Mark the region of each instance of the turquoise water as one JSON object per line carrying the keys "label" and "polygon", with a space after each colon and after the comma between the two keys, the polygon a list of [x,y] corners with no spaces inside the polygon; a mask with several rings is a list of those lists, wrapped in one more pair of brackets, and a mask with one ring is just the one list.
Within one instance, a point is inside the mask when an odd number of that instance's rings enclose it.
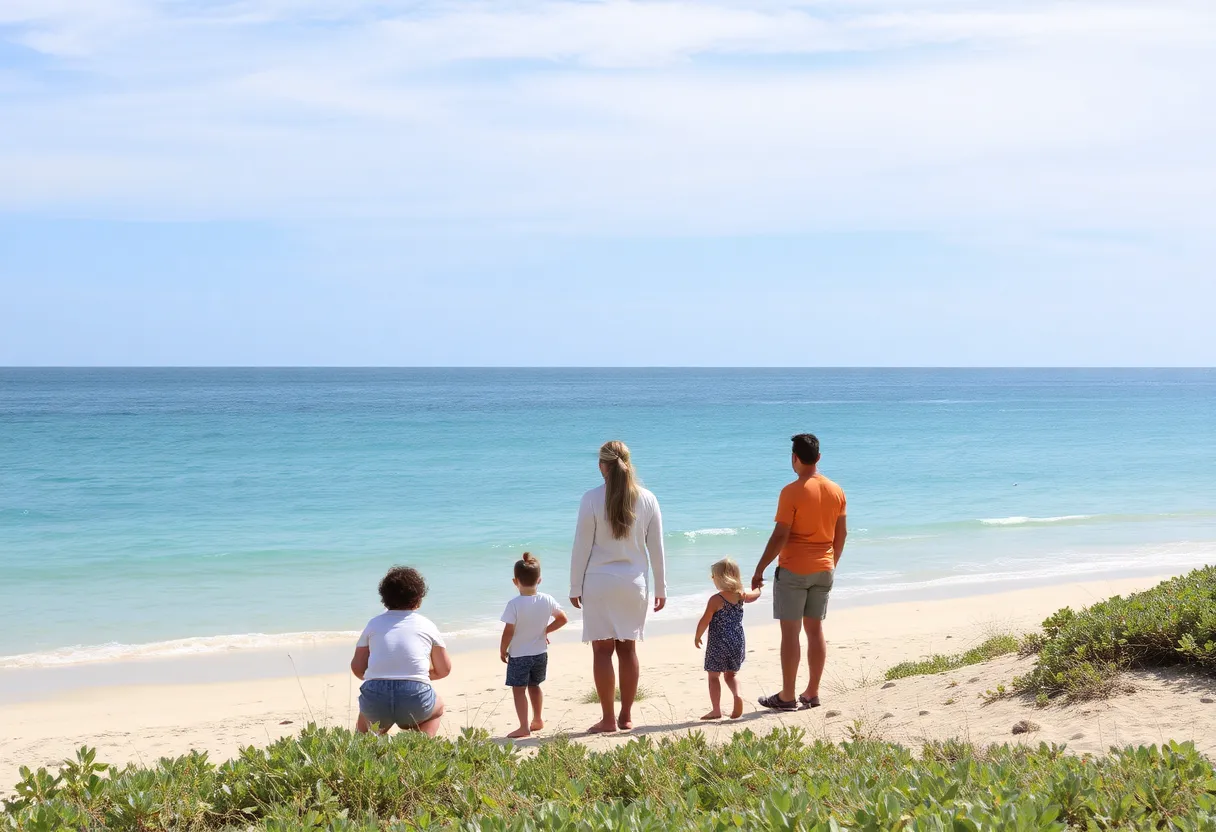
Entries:
{"label": "turquoise water", "polygon": [[377,608],[376,581],[388,564],[407,563],[422,567],[432,587],[425,608],[447,632],[470,634],[491,630],[510,592],[511,563],[526,548],[540,556],[552,594],[566,595],[569,549],[579,496],[597,483],[596,450],[609,437],[628,441],[643,479],[663,503],[674,618],[699,611],[710,561],[729,553],[751,569],[771,526],[777,491],[789,478],[789,435],[811,429],[824,443],[823,471],[848,491],[852,532],[837,583],[837,598],[859,600],[975,585],[1181,569],[1216,559],[1216,370],[459,370],[1,369],[0,378],[0,667],[130,655],[127,646],[190,639],[163,649],[189,652],[268,642],[250,635],[357,631]]}

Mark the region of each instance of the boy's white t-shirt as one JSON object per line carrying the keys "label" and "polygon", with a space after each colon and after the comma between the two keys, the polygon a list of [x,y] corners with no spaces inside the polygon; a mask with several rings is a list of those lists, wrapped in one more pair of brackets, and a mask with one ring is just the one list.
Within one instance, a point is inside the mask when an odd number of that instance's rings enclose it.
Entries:
{"label": "boy's white t-shirt", "polygon": [[364,680],[406,680],[430,683],[431,652],[434,646],[445,647],[440,631],[431,620],[414,610],[390,610],[370,620],[358,640],[357,647],[370,647],[368,668],[364,676]]}
{"label": "boy's white t-shirt", "polygon": [[503,623],[515,625],[515,631],[507,653],[512,657],[523,657],[539,655],[547,652],[546,629],[555,613],[561,611],[561,607],[553,597],[544,593],[537,593],[533,595],[520,595],[512,599],[507,605],[501,619]]}

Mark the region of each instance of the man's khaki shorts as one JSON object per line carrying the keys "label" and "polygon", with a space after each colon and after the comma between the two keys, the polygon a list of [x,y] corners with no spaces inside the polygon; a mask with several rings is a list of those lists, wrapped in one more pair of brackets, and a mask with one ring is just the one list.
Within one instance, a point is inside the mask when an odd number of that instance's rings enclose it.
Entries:
{"label": "man's khaki shorts", "polygon": [[786,621],[807,618],[822,620],[826,618],[829,596],[833,585],[834,571],[826,571],[807,574],[798,574],[779,567],[776,570],[773,593],[773,603],[774,619]]}

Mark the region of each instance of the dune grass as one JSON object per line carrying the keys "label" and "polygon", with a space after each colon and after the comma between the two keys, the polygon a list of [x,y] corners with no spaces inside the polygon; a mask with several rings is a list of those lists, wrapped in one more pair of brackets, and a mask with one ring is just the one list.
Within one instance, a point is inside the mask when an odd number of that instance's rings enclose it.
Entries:
{"label": "dune grass", "polygon": [[[580,704],[600,704],[599,692],[593,689],[589,691],[579,700]],[[651,693],[645,685],[639,685],[635,698],[635,702],[640,702],[650,697]],[[615,691],[614,701],[621,702],[621,696],[619,686]]]}
{"label": "dune grass", "polygon": [[490,832],[632,830],[636,832],[756,830],[917,830],[1216,829],[1216,769],[1190,745],[1117,751],[1098,757],[1077,757],[1052,746],[975,748],[959,742],[933,743],[916,755],[901,746],[868,740],[842,744],[808,743],[797,729],[776,729],[763,738],[745,730],[723,746],[711,746],[701,733],[653,742],[645,737],[599,753],[563,738],[544,744],[531,756],[470,729],[457,741],[430,740],[410,731],[386,738],[308,726],[299,737],[280,740],[265,749],[246,748],[236,759],[216,766],[202,752],[121,770],[99,763],[87,748],[58,775],[27,771],[0,815],[0,830],[264,830],[268,832],[407,830]]}
{"label": "dune grass", "polygon": [[1004,655],[1018,652],[1022,641],[1012,634],[999,634],[991,637],[975,647],[960,654],[948,655],[938,654],[922,660],[904,662],[896,665],[886,671],[884,679],[891,681],[921,675],[931,675],[958,669],[970,665],[979,664]]}

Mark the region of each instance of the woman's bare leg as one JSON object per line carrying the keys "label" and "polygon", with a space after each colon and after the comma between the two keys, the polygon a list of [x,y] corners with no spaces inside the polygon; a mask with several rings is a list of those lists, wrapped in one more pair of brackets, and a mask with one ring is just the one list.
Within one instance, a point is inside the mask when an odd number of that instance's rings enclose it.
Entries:
{"label": "woman's bare leg", "polygon": [[618,659],[620,674],[621,706],[620,713],[617,724],[621,730],[630,730],[633,726],[631,713],[638,689],[640,673],[640,666],[636,651],[636,641],[617,641],[615,645]]}
{"label": "woman's bare leg", "polygon": [[602,709],[602,720],[588,729],[589,733],[609,733],[617,730],[614,705],[616,686],[615,671],[613,665],[614,641],[609,639],[592,641],[593,659],[593,673],[595,685]]}

